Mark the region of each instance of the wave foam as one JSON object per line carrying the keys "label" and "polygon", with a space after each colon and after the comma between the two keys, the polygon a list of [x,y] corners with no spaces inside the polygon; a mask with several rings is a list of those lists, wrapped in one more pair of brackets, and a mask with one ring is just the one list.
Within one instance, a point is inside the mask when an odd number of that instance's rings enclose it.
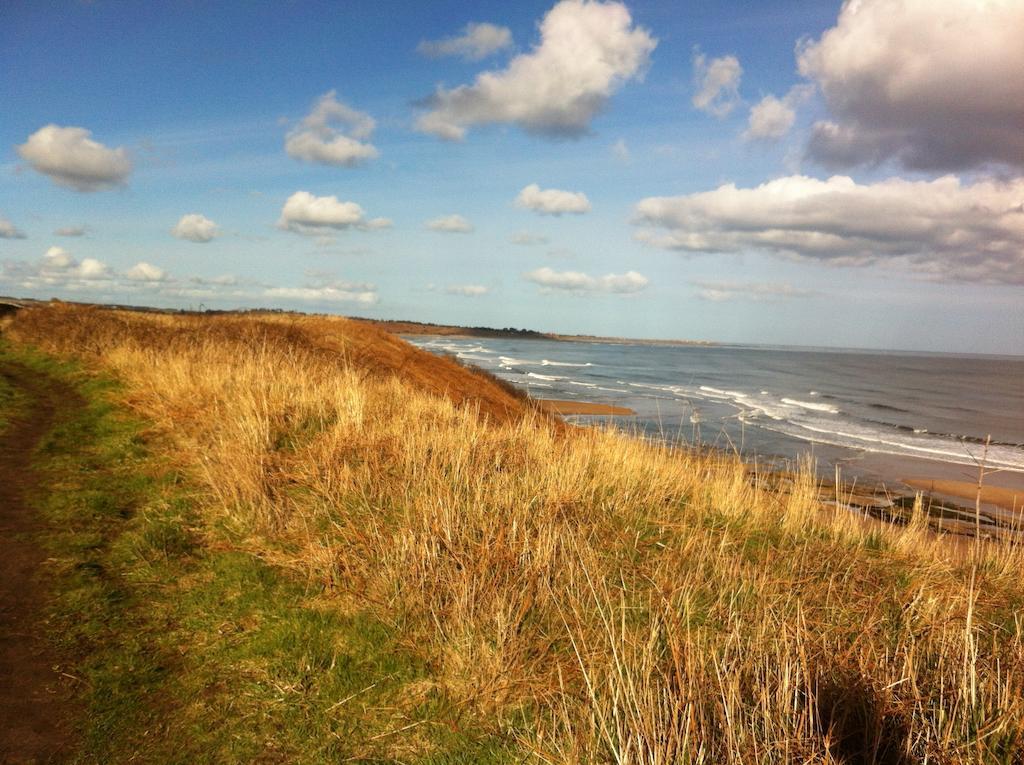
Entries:
{"label": "wave foam", "polygon": [[788,398],[781,398],[782,403],[803,408],[809,410],[826,412],[832,414],[839,414],[839,409],[831,405],[810,402],[806,402]]}

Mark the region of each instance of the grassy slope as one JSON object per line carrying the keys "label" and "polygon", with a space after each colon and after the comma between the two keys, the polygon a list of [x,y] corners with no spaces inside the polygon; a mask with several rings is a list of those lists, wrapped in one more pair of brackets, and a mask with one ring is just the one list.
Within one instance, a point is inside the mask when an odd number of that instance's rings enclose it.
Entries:
{"label": "grassy slope", "polygon": [[[488,425],[456,395],[446,401],[411,353],[389,339],[378,357],[363,330],[326,320],[168,318],[49,308],[19,314],[13,334],[119,375],[124,404],[157,425],[144,433],[101,424],[92,459],[107,472],[72,480],[76,463],[53,463],[54,474],[75,482],[59,517],[108,519],[118,534],[86,529],[80,555],[100,555],[98,567],[73,556],[86,603],[114,609],[126,622],[93,642],[101,656],[97,721],[117,719],[102,708],[131,665],[161,710],[111,734],[110,746],[146,746],[151,760],[244,761],[258,751],[271,760],[363,757],[476,761],[519,753],[549,761],[698,762],[1017,762],[1024,723],[1021,552],[992,544],[961,555],[914,524],[897,530],[819,511],[807,481],[783,497],[749,484],[742,466],[727,459],[676,453],[608,433],[560,431],[542,420]],[[102,490],[134,486],[107,510]],[[80,432],[64,439],[77,448],[91,440]],[[102,612],[80,628],[114,622]]]}
{"label": "grassy slope", "polygon": [[3,375],[0,375],[0,431],[1,433],[12,417],[17,411],[21,404],[21,397],[16,389],[10,385]]}
{"label": "grassy slope", "polygon": [[58,423],[39,450],[38,465],[50,480],[36,502],[57,531],[48,540],[57,595],[53,608],[54,635],[62,651],[75,658],[87,708],[80,762],[98,763],[337,762],[351,757],[373,759],[396,753],[388,738],[412,721],[422,728],[415,751],[402,752],[409,762],[481,762],[502,760],[500,744],[471,733],[455,733],[451,706],[430,690],[411,696],[409,688],[423,684],[428,670],[418,658],[395,644],[390,628],[364,612],[342,614],[311,599],[318,589],[235,545],[229,534],[205,526],[196,511],[192,488],[176,469],[148,447],[153,435],[142,422],[125,414],[119,385],[38,354],[0,347],[0,368],[7,357],[74,384],[88,403],[72,420]]}

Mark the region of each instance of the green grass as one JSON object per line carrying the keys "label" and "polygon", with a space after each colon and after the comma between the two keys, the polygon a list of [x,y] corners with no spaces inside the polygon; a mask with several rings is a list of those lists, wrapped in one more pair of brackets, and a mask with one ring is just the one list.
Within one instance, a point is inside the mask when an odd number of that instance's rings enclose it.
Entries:
{"label": "green grass", "polygon": [[[37,465],[47,483],[34,500],[55,529],[47,538],[55,596],[49,620],[55,640],[74,668],[85,707],[78,763],[179,763],[391,761],[433,763],[510,762],[512,749],[502,739],[476,733],[436,689],[427,666],[413,652],[397,643],[395,630],[357,607],[345,609],[323,597],[320,589],[242,550],[240,541],[204,522],[192,484],[152,450],[146,424],[130,417],[118,402],[118,384],[44,357],[0,346],[0,363],[17,362],[71,386],[82,396],[82,405],[68,408],[37,450]],[[0,388],[2,411],[10,411],[17,398]]]}
{"label": "green grass", "polygon": [[[20,409],[24,403],[24,399],[13,385],[12,386],[4,376],[0,375],[0,434],[4,431],[12,418]],[[2,352],[2,346],[0,346],[0,352]]]}

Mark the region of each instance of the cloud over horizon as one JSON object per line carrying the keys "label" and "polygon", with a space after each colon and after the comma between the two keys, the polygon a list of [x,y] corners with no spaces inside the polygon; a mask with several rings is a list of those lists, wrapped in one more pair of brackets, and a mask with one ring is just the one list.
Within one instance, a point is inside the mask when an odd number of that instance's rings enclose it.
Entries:
{"label": "cloud over horizon", "polygon": [[338,281],[333,283],[319,286],[289,287],[268,287],[261,293],[263,297],[274,298],[280,298],[305,302],[344,303],[349,302],[366,305],[376,304],[379,300],[379,296],[374,285],[370,284]]}
{"label": "cloud over horizon", "polygon": [[907,169],[931,171],[963,170],[997,162],[1024,169],[1024,4],[1016,0],[942,0],[860,0],[844,3],[836,24],[818,40],[804,43],[798,48],[799,73],[818,84],[833,117],[815,124],[806,155],[829,169],[878,164],[892,158]]}
{"label": "cloud over horizon", "polygon": [[293,158],[307,162],[346,167],[353,167],[378,156],[378,150],[368,141],[377,124],[370,115],[352,108],[337,99],[335,90],[331,90],[320,97],[313,109],[286,137],[285,146],[286,153]]}
{"label": "cloud over horizon", "polygon": [[95,258],[85,258],[80,261],[64,248],[51,245],[37,261],[8,261],[0,265],[0,276],[5,281],[22,288],[47,287],[57,286],[78,289],[109,279],[114,274],[108,266]]}
{"label": "cloud over horizon", "polygon": [[373,305],[380,301],[377,287],[370,283],[345,281],[323,273],[300,287],[271,285],[255,281],[244,281],[229,275],[214,278],[192,277],[185,279],[174,278],[161,267],[142,261],[123,271],[119,271],[96,259],[86,258],[79,261],[63,248],[53,245],[37,261],[9,261],[0,263],[0,284],[9,284],[27,290],[61,289],[90,298],[125,300],[138,303],[139,299],[225,301],[234,301],[238,308],[265,300],[295,304],[325,304],[352,303],[360,305]]}
{"label": "cloud over horizon", "polygon": [[531,51],[514,57],[505,69],[482,72],[471,85],[462,85],[452,89],[440,87],[424,102],[425,110],[416,121],[417,129],[446,140],[462,140],[471,126],[511,122],[529,133],[545,136],[574,137],[586,133],[592,120],[616,90],[628,81],[642,76],[657,41],[644,29],[634,25],[628,8],[622,3],[585,0],[560,0],[540,22],[540,41]]}
{"label": "cloud over horizon", "polygon": [[856,266],[889,261],[931,278],[1002,284],[1024,284],[1024,178],[1006,182],[983,180],[968,185],[951,175],[931,181],[913,181],[897,178],[862,185],[845,176],[834,176],[825,181],[803,176],[789,176],[746,189],[727,184],[710,191],[675,197],[649,197],[637,203],[635,223],[642,227],[637,238],[656,247],[691,253],[723,253],[762,252],[797,259]]}
{"label": "cloud over horizon", "polygon": [[549,267],[543,267],[524,274],[524,278],[546,289],[583,293],[632,294],[644,290],[649,284],[648,278],[635,271],[629,271],[623,274],[609,274],[598,277],[575,271],[555,271]]}
{"label": "cloud over horizon", "polygon": [[57,185],[81,192],[92,192],[112,188],[125,183],[133,167],[126,150],[122,147],[111,149],[91,138],[91,131],[81,127],[62,127],[51,123],[39,129],[17,148],[19,156],[28,162],[34,170],[49,177]]}
{"label": "cloud over horizon", "polygon": [[435,58],[450,56],[457,56],[469,61],[478,61],[500,51],[511,48],[513,44],[511,31],[506,27],[484,22],[469,22],[463,30],[461,35],[434,41],[422,40],[417,47],[417,51],[423,55]]}
{"label": "cloud over horizon", "polygon": [[770,302],[783,299],[812,297],[815,293],[813,291],[794,287],[786,283],[693,280],[689,283],[697,288],[696,296],[703,300],[713,302],[725,302],[737,300],[744,300],[758,302]]}

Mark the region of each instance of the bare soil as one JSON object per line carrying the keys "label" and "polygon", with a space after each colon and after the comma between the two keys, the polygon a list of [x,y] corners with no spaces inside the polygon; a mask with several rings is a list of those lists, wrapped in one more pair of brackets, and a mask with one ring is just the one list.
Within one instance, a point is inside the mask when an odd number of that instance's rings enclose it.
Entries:
{"label": "bare soil", "polygon": [[46,609],[49,592],[45,574],[46,552],[39,541],[47,526],[28,500],[42,488],[42,478],[33,468],[33,454],[37,445],[61,416],[83,402],[69,387],[20,365],[2,363],[0,375],[26,396],[27,404],[0,434],[0,763],[58,763],[67,760],[74,751],[76,708],[73,698],[74,679],[49,640]]}

